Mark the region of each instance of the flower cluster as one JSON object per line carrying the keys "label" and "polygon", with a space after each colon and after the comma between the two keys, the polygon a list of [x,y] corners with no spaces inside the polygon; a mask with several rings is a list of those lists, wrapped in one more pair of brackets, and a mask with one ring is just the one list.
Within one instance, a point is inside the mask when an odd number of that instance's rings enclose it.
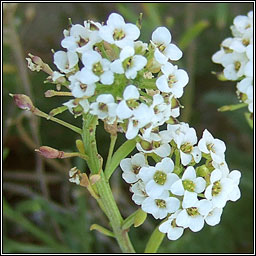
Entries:
{"label": "flower cluster", "polygon": [[231,27],[233,37],[226,38],[221,44],[221,49],[212,56],[213,62],[220,64],[224,67],[223,74],[227,80],[238,81],[237,85],[237,94],[240,100],[245,103],[248,104],[248,108],[251,113],[253,113],[253,11],[250,11],[247,16],[243,15],[240,15],[235,18]]}
{"label": "flower cluster", "polygon": [[[240,191],[238,187],[241,174],[236,169],[230,172],[227,164],[225,160],[225,143],[218,139],[214,138],[208,130],[204,130],[202,138],[198,141],[195,130],[186,123],[182,123],[171,125],[167,125],[167,129],[159,132],[155,131],[150,134],[150,139],[141,137],[136,146],[139,152],[130,158],[123,159],[120,164],[122,171],[122,176],[125,181],[131,185],[130,190],[133,194],[132,199],[136,204],[141,206],[142,210],[153,215],[157,219],[164,219],[159,228],[160,232],[167,233],[169,240],[175,240],[182,236],[184,229],[188,228],[194,232],[200,231],[203,227],[205,222],[209,225],[213,226],[219,223],[223,209],[227,201],[237,201],[240,197]],[[148,165],[152,158],[157,163],[154,165]],[[172,159],[173,155],[175,158],[175,164]]]}
{"label": "flower cluster", "polygon": [[[90,114],[95,115],[109,125],[116,125],[118,131],[124,131],[127,139],[133,139],[140,133],[150,134],[153,129],[173,118],[179,117],[180,111],[180,105],[178,100],[183,94],[183,90],[188,82],[188,76],[186,72],[170,62],[179,60],[182,56],[182,52],[175,44],[171,43],[172,39],[170,31],[164,27],[159,27],[153,32],[150,43],[139,42],[140,30],[136,25],[124,21],[123,17],[116,13],[112,13],[108,18],[105,25],[91,21],[85,21],[83,25],[77,24],[64,31],[64,39],[60,42],[65,51],[58,51],[54,53],[54,63],[59,71],[54,71],[50,77],[52,83],[64,85],[70,90],[74,98],[63,104],[76,116],[89,112]],[[31,68],[36,69],[28,59]]]}

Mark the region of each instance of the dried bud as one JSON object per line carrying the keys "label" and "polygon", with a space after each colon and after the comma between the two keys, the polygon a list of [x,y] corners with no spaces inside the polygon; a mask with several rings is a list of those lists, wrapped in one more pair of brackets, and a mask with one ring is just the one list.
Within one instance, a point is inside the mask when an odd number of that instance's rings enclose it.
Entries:
{"label": "dried bud", "polygon": [[35,151],[40,153],[43,156],[47,158],[63,158],[64,154],[64,152],[47,146],[42,146],[38,149],[35,149]]}
{"label": "dried bud", "polygon": [[88,187],[90,184],[88,177],[86,173],[81,173],[80,176],[80,185],[84,187]]}
{"label": "dried bud", "polygon": [[55,96],[55,91],[53,90],[47,90],[45,93],[45,97],[51,97]]}
{"label": "dried bud", "polygon": [[70,179],[69,180],[70,182],[75,183],[78,185],[80,184],[80,177],[81,171],[76,167],[74,167],[70,169],[69,174]]}
{"label": "dried bud", "polygon": [[30,98],[27,96],[23,94],[9,94],[10,96],[14,98],[15,103],[19,108],[30,111],[34,110],[35,108]]}
{"label": "dried bud", "polygon": [[30,58],[26,58],[26,59],[28,62],[28,67],[31,71],[35,71],[39,72],[41,70],[50,75],[52,75],[53,71],[52,70],[49,66],[48,64],[44,63],[40,57],[36,56],[33,55],[29,53],[30,54],[28,54]]}
{"label": "dried bud", "polygon": [[94,174],[89,177],[91,178],[89,178],[92,185],[99,181],[101,177],[99,174]]}

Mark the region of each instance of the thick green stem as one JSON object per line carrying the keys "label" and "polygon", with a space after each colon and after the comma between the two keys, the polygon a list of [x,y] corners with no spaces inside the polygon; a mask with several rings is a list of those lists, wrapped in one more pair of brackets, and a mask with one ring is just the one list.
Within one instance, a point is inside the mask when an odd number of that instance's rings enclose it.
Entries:
{"label": "thick green stem", "polygon": [[100,180],[95,183],[99,197],[100,204],[104,207],[104,211],[108,218],[114,234],[117,241],[123,253],[134,253],[135,251],[130,241],[127,231],[122,229],[123,219],[118,208],[112,193],[110,186],[105,177],[104,173],[101,169],[102,167],[99,154],[98,156],[95,134],[97,122],[97,118],[89,114],[85,116],[84,115],[83,131],[82,135],[85,148],[85,152],[88,157],[88,166],[93,174],[99,173],[101,177]]}

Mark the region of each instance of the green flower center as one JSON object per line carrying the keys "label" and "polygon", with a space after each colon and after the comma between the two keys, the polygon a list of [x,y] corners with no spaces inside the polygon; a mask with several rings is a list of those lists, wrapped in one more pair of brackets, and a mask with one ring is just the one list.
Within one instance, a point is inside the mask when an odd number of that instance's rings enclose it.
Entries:
{"label": "green flower center", "polygon": [[183,180],[182,182],[184,189],[190,192],[194,192],[195,190],[195,185],[193,181],[189,180]]}
{"label": "green flower center", "polygon": [[164,185],[166,181],[167,177],[166,173],[165,173],[161,171],[156,171],[153,177],[153,178],[156,183],[160,185]]}
{"label": "green flower center", "polygon": [[244,46],[248,46],[249,44],[250,43],[248,39],[244,39],[243,38],[242,43]]}
{"label": "green flower center", "polygon": [[170,75],[168,78],[168,85],[171,89],[173,86],[173,84],[177,82],[176,77],[174,75]]}
{"label": "green flower center", "polygon": [[100,76],[104,71],[102,66],[100,62],[97,63],[93,65],[93,69],[92,69],[94,74],[98,76]]}
{"label": "green flower center", "polygon": [[240,67],[241,67],[241,63],[238,61],[236,61],[235,64],[235,70],[238,71],[239,71]]}
{"label": "green flower center", "polygon": [[225,46],[223,46],[224,52],[227,53],[232,53],[233,51],[233,50]]}
{"label": "green flower center", "polygon": [[166,202],[164,200],[160,199],[155,199],[155,201],[156,205],[160,208],[166,208]]}
{"label": "green flower center", "polygon": [[212,189],[212,195],[214,196],[218,195],[221,191],[221,186],[220,181],[215,181],[217,182],[214,182]]}
{"label": "green flower center", "polygon": [[120,40],[124,38],[125,36],[125,34],[123,30],[119,29],[115,29],[113,35],[114,40]]}
{"label": "green flower center", "polygon": [[128,58],[124,60],[122,64],[124,69],[126,70],[131,67],[132,63],[132,57],[128,57]]}
{"label": "green flower center", "polygon": [[164,44],[160,44],[159,46],[158,44],[158,48],[160,52],[163,52],[165,50],[166,46]]}
{"label": "green flower center", "polygon": [[208,150],[213,152],[214,153],[215,153],[214,146],[214,144],[213,143],[209,143],[208,145],[207,143],[207,148]]}
{"label": "green flower center", "polygon": [[89,38],[85,39],[81,37],[80,38],[80,39],[78,43],[79,47],[81,47],[85,45],[89,42]]}
{"label": "green flower center", "polygon": [[187,208],[186,210],[189,216],[196,216],[200,214],[197,207],[189,207],[191,208]]}
{"label": "green flower center", "polygon": [[138,103],[140,102],[134,99],[130,99],[126,101],[127,104],[129,108],[134,109],[139,106],[140,103]]}
{"label": "green flower center", "polygon": [[187,153],[191,153],[192,149],[193,151],[193,147],[189,142],[185,142],[187,143],[182,144],[180,149],[181,149],[182,152]]}

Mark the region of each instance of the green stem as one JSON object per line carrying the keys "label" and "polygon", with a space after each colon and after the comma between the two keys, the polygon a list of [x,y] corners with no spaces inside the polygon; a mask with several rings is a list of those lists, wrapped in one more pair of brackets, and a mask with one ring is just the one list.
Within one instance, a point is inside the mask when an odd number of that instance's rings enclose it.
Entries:
{"label": "green stem", "polygon": [[117,139],[117,135],[112,135],[111,133],[111,138],[110,136],[111,140],[109,150],[107,160],[105,169],[107,170],[110,164],[112,157],[115,145]]}
{"label": "green stem", "polygon": [[45,118],[45,119],[53,121],[59,124],[68,128],[81,135],[82,131],[81,129],[70,124],[64,121],[57,118],[51,116],[43,112],[36,108],[35,109],[32,113],[38,116]]}
{"label": "green stem", "polygon": [[114,234],[117,241],[123,253],[134,253],[135,251],[130,241],[127,231],[122,229],[123,219],[118,208],[112,193],[110,186],[105,177],[104,173],[101,169],[101,165],[99,156],[97,151],[97,147],[96,143],[95,134],[97,122],[97,117],[88,114],[84,116],[83,125],[83,133],[82,135],[85,148],[85,154],[89,156],[87,163],[90,170],[93,174],[99,173],[101,177],[100,180],[95,183],[102,207],[104,208],[104,211],[108,218]]}

